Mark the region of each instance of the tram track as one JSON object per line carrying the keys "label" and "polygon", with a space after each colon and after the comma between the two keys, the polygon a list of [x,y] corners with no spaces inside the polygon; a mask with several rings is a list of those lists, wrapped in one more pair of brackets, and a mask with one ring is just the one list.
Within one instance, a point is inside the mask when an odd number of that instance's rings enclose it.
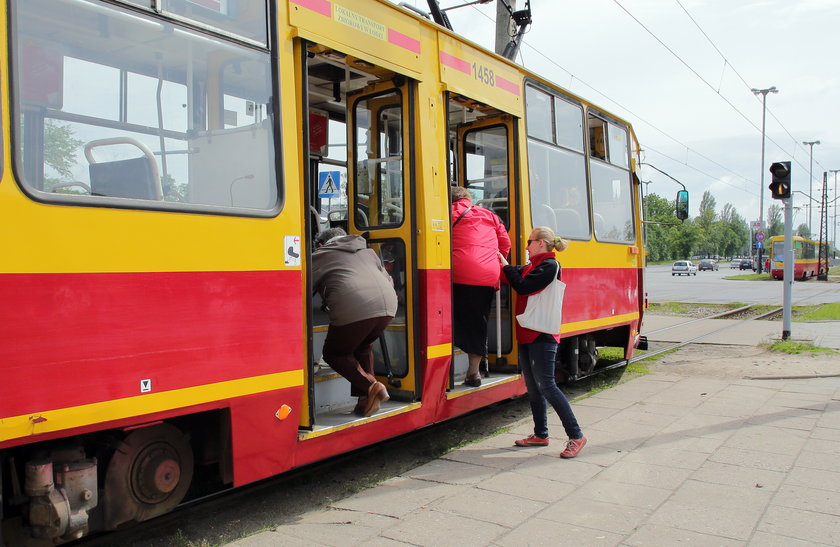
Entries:
{"label": "tram track", "polygon": [[[747,322],[766,318],[781,312],[784,308],[778,307],[754,316],[745,318],[734,324],[730,324],[687,340],[675,343],[653,351],[598,368],[584,375],[580,375],[575,381],[579,381],[594,377],[606,372],[624,367],[630,364],[668,352],[698,341],[718,333],[736,328]],[[651,331],[647,335],[661,332],[701,321],[729,316],[749,310],[754,305],[748,305],[739,308],[687,321]]]}

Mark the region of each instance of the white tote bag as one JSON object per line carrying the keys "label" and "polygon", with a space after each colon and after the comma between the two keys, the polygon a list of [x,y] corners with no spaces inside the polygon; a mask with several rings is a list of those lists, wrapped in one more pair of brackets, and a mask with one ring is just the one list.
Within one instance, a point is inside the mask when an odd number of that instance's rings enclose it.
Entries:
{"label": "white tote bag", "polygon": [[562,305],[566,284],[556,279],[560,268],[558,262],[553,281],[544,289],[540,292],[529,296],[525,311],[516,316],[519,325],[528,329],[554,335],[559,334],[562,318]]}

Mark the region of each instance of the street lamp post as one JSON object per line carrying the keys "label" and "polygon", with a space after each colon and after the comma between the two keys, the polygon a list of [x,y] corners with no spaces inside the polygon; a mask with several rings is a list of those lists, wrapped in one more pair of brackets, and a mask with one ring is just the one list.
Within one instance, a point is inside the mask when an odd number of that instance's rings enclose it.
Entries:
{"label": "street lamp post", "polygon": [[834,204],[833,227],[833,233],[832,244],[836,252],[837,246],[837,237],[836,233],[837,229],[837,197],[838,199],[837,190],[837,173],[840,172],[840,169],[833,170],[828,171],[834,174]]}
{"label": "street lamp post", "polygon": [[[760,215],[759,217],[760,229],[764,230],[763,216],[764,177],[765,147],[766,99],[767,93],[778,93],[778,89],[773,86],[765,89],[759,89],[753,88],[751,91],[756,95],[762,94],[762,132],[760,182]],[[758,273],[762,273],[763,268],[762,253],[762,248],[758,248],[758,265],[757,269]]]}
{"label": "street lamp post", "polygon": [[[809,195],[813,195],[812,186],[813,150],[813,146],[821,144],[819,140],[813,141],[803,141],[802,144],[810,146],[810,156],[809,179]],[[809,235],[813,236],[812,223],[812,207],[809,203],[808,211],[809,209],[808,222]]]}

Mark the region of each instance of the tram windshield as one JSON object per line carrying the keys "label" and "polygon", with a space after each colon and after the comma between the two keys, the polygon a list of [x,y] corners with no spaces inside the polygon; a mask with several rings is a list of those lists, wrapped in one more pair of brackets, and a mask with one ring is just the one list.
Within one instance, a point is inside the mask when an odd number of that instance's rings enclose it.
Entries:
{"label": "tram windshield", "polygon": [[784,251],[785,245],[783,241],[777,241],[773,243],[773,261],[782,262],[784,261]]}

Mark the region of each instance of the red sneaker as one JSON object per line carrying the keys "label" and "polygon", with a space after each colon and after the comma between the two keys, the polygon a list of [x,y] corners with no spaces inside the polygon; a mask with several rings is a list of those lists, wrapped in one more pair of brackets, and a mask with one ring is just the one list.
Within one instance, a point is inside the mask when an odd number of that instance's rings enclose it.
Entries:
{"label": "red sneaker", "polygon": [[515,441],[515,445],[520,447],[543,446],[549,446],[549,438],[541,438],[531,434],[527,438],[518,440]]}
{"label": "red sneaker", "polygon": [[567,441],[565,450],[560,454],[560,457],[565,458],[573,458],[579,454],[579,453],[585,445],[587,440],[584,436],[579,439],[570,439]]}

